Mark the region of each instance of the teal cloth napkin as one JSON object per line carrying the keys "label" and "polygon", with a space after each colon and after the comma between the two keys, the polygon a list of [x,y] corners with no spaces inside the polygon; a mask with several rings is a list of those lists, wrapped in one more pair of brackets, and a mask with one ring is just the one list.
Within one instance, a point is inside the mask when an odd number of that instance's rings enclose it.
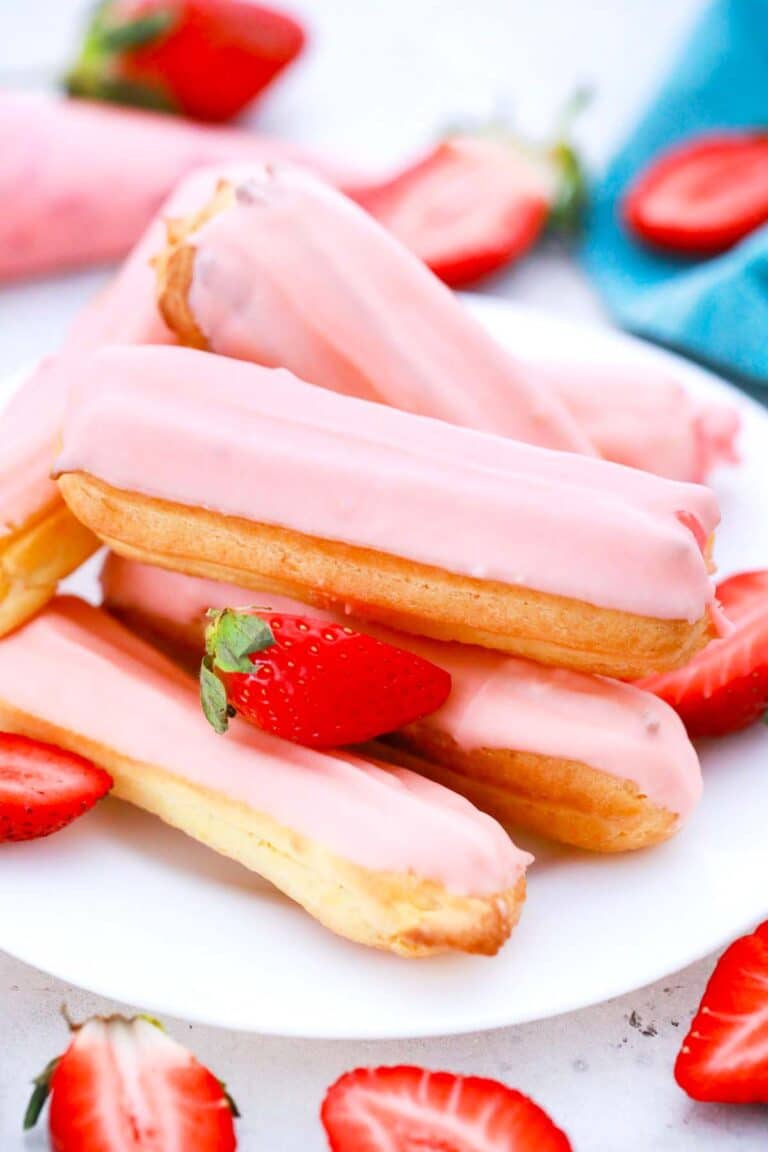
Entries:
{"label": "teal cloth napkin", "polygon": [[632,178],[658,153],[675,142],[703,131],[733,127],[768,127],[768,0],[714,0],[705,10],[657,98],[595,188],[583,252],[584,264],[616,320],[624,327],[709,363],[730,376],[768,387],[768,224],[722,256],[695,261],[656,253],[633,240],[621,225],[618,212],[621,195]]}

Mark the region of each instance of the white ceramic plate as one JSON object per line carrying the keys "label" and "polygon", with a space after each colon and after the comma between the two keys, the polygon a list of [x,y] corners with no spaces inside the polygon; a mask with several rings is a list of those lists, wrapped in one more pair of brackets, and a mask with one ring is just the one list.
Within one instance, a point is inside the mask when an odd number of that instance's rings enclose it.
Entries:
{"label": "white ceramic plate", "polygon": [[[768,732],[759,726],[743,735],[702,748],[706,798],[687,828],[671,844],[619,858],[601,858],[538,844],[522,921],[509,945],[494,959],[455,956],[408,962],[336,939],[264,882],[129,806],[110,801],[61,834],[44,841],[3,848],[0,878],[0,947],[43,970],[96,992],[152,1011],[231,1028],[290,1036],[368,1039],[458,1033],[537,1019],[608,999],[680,969],[768,915]],[[497,338],[522,352],[588,361],[667,363],[697,394],[728,399],[743,413],[743,465],[714,479],[725,516],[717,553],[722,573],[768,563],[768,414],[740,394],[688,364],[609,330],[576,326],[547,315],[476,297],[468,302]],[[89,595],[95,591],[93,569],[71,579],[69,588]]]}

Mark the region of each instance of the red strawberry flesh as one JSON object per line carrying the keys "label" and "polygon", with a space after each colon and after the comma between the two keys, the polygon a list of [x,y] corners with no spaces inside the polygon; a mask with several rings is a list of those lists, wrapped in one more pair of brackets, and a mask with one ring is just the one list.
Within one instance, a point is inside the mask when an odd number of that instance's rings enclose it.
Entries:
{"label": "red strawberry flesh", "polygon": [[522,1094],[490,1079],[457,1076],[444,1072],[431,1072],[415,1067],[402,1066],[355,1070],[342,1077],[329,1089],[322,1107],[322,1118],[332,1152],[569,1152],[571,1146],[566,1136],[535,1103]]}
{"label": "red strawberry flesh", "polygon": [[740,938],[731,945],[719,960],[705,991],[699,1010],[684,1041],[675,1066],[675,1077],[685,1092],[696,1100],[729,1103],[768,1103],[768,921],[751,935]]}
{"label": "red strawberry flesh", "polygon": [[668,702],[681,716],[692,737],[721,736],[741,729],[761,718],[768,707],[768,571],[754,571],[733,576],[718,585],[717,596],[733,628],[725,638],[712,642],[682,669],[648,678],[640,684]]}
{"label": "red strawberry flesh", "polygon": [[54,746],[13,734],[0,733],[0,841],[21,841],[49,835],[59,830],[87,811],[112,788],[112,780],[108,773],[83,757]]}

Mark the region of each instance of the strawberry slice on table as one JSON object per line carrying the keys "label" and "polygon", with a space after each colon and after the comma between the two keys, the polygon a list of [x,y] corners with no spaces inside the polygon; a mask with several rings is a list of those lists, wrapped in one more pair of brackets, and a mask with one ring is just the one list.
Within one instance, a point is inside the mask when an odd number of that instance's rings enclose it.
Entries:
{"label": "strawberry slice on table", "polygon": [[417,1067],[401,1066],[354,1070],[344,1075],[329,1089],[322,1106],[321,1116],[332,1152],[570,1152],[570,1141],[539,1106],[523,1094],[490,1079],[457,1076],[446,1072],[430,1072]]}
{"label": "strawberry slice on table", "polygon": [[112,788],[113,781],[107,772],[81,756],[52,745],[9,733],[0,733],[0,842],[29,840],[49,835],[59,830],[86,812]]}
{"label": "strawberry slice on table", "polygon": [[206,121],[227,121],[241,112],[301,51],[306,37],[300,24],[287,14],[246,0],[108,0],[96,6],[80,56],[66,78],[67,89],[74,95],[154,108]]}
{"label": "strawberry slice on table", "polygon": [[449,136],[418,162],[410,166],[385,183],[353,192],[354,198],[447,284],[457,287],[477,280],[520,258],[535,244],[548,224],[570,231],[577,226],[586,198],[585,181],[576,153],[565,138],[564,128],[586,98],[579,92],[562,116],[563,136],[549,148],[522,143],[503,130]]}
{"label": "strawberry slice on table", "polygon": [[116,1016],[105,1019],[96,1018],[74,1029],[74,1037],[64,1054],[51,1062],[37,1080],[24,1119],[24,1130],[34,1127],[50,1094],[49,1128],[53,1152],[215,1152],[232,1152],[236,1147],[233,1117],[239,1114],[222,1084],[185,1048],[165,1034],[157,1022],[142,1016],[131,1019]]}
{"label": "strawberry slice on table", "polygon": [[675,1078],[682,1089],[695,1100],[726,1103],[768,1103],[768,921],[751,934],[736,940],[721,957],[708,983],[698,1010],[675,1063]]}
{"label": "strawberry slice on table", "polygon": [[712,642],[681,669],[647,678],[640,685],[665,700],[679,713],[691,737],[717,737],[742,729],[764,716],[768,707],[768,571],[752,571],[735,575],[723,581],[717,588],[717,596],[734,629],[724,638]]}
{"label": "strawberry slice on table", "polygon": [[395,730],[433,712],[445,702],[451,690],[451,675],[423,658],[342,625],[304,616],[263,610],[209,610],[205,655],[200,669],[201,698],[204,714],[218,733],[226,731],[228,718],[236,714],[271,734],[309,747],[324,748],[360,743]]}
{"label": "strawberry slice on table", "polygon": [[665,249],[692,255],[710,255],[726,250],[768,220],[768,133],[731,132],[706,135],[683,142],[664,153],[645,170],[630,187],[622,204],[625,223],[640,239]]}

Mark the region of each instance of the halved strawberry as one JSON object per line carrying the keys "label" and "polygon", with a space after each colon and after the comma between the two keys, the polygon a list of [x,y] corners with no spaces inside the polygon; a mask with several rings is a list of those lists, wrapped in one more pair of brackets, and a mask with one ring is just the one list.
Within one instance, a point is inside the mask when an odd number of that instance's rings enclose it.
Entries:
{"label": "halved strawberry", "polygon": [[0,842],[28,840],[52,834],[86,812],[111,789],[113,782],[108,773],[85,758],[52,745],[9,733],[0,733]]}
{"label": "halved strawberry", "polygon": [[498,1082],[477,1077],[463,1077],[444,1072],[430,1072],[417,1067],[401,1066],[354,1070],[341,1077],[327,1092],[321,1114],[332,1152],[571,1152],[569,1139],[532,1100]]}
{"label": "halved strawberry", "polygon": [[228,717],[237,714],[271,734],[312,748],[335,747],[363,742],[395,730],[438,709],[448,697],[452,683],[449,674],[423,658],[341,625],[303,616],[264,611],[209,610],[210,623],[206,632],[206,654],[201,667],[201,699],[204,713],[218,733],[226,730]]}
{"label": "halved strawberry", "polygon": [[768,1103],[768,921],[753,933],[734,942],[721,957],[707,985],[698,1012],[684,1041],[675,1065],[675,1078],[682,1089],[695,1100],[730,1103]]}
{"label": "halved strawberry", "polygon": [[452,286],[465,285],[502,268],[525,254],[535,244],[548,223],[562,230],[573,230],[579,221],[586,199],[586,186],[578,156],[567,139],[568,127],[588,96],[578,91],[560,116],[555,144],[541,146],[518,140],[505,130],[492,127],[484,132],[453,134],[441,141],[427,155],[382,184],[353,192],[354,198],[430,268],[443,281]]}
{"label": "halved strawberry", "polygon": [[651,163],[632,184],[624,200],[623,211],[626,224],[640,238],[659,247],[692,255],[708,255],[725,250],[768,220],[768,133],[737,131],[711,134],[685,141],[673,147]]}
{"label": "halved strawberry", "polygon": [[232,1152],[236,1147],[233,1117],[239,1114],[223,1086],[190,1052],[165,1034],[156,1022],[144,1016],[130,1019],[117,1016],[106,1019],[97,1018],[74,1030],[74,1038],[62,1056],[52,1061],[37,1080],[24,1120],[25,1130],[34,1127],[50,1092],[49,1129],[54,1152],[202,1152]]}
{"label": "halved strawberry", "polygon": [[768,571],[751,571],[732,576],[718,585],[717,596],[734,629],[724,638],[712,642],[683,668],[645,679],[641,686],[661,697],[679,713],[691,737],[722,736],[746,727],[764,715],[768,706]]}

